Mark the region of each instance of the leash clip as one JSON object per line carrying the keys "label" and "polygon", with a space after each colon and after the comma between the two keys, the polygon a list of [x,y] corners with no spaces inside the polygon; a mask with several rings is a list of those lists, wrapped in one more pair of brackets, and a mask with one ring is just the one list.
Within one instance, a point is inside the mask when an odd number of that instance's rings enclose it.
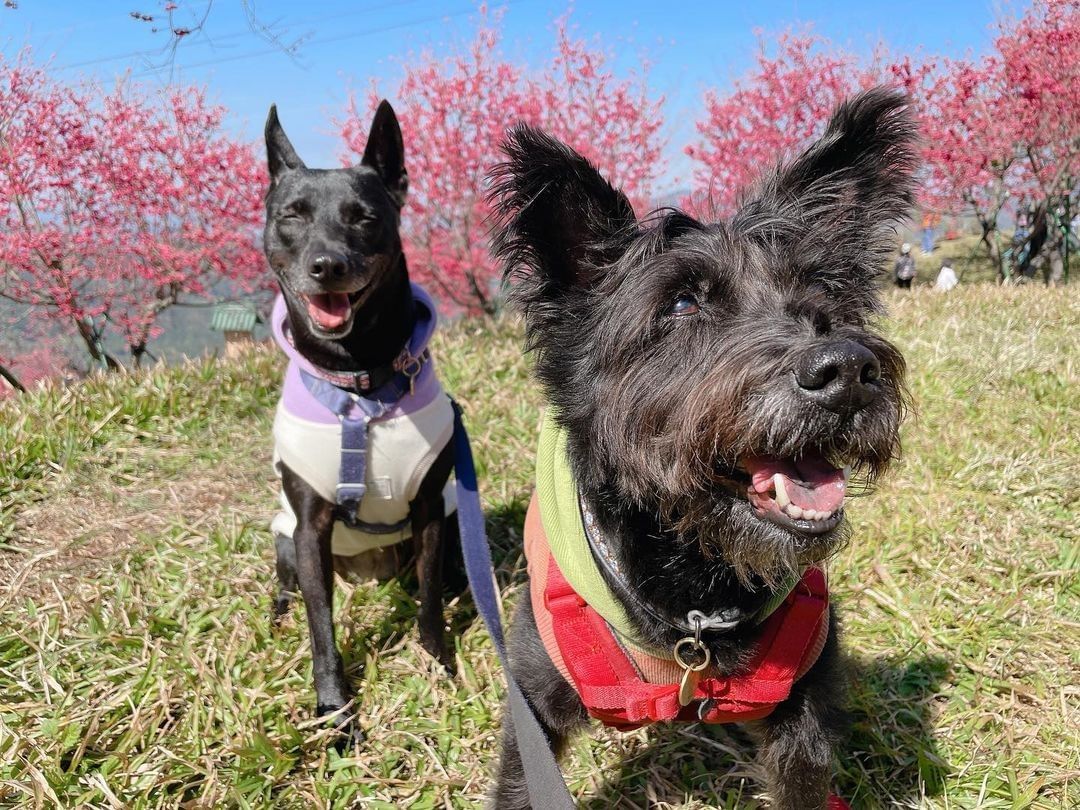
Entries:
{"label": "leash clip", "polygon": [[[701,642],[702,618],[695,616],[694,621],[695,629],[694,636],[688,636],[681,639],[676,643],[673,649],[673,655],[678,665],[683,668],[678,694],[679,705],[683,708],[692,702],[700,677],[700,673],[709,666],[711,659],[711,654],[707,646]],[[694,661],[688,661],[685,654],[691,650],[694,658],[700,656],[700,660]]]}
{"label": "leash clip", "polygon": [[708,615],[699,610],[694,609],[687,612],[687,622],[697,628],[697,635],[703,629],[714,631],[721,631],[730,629],[739,625],[742,619],[740,613],[737,609],[724,611],[716,614]]}

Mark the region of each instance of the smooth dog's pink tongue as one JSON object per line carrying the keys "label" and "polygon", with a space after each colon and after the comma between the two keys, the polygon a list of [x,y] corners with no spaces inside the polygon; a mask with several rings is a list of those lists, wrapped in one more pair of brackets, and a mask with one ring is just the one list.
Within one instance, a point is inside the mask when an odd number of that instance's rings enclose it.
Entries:
{"label": "smooth dog's pink tongue", "polygon": [[764,494],[773,486],[774,475],[779,474],[784,477],[784,489],[790,501],[802,509],[830,513],[842,506],[846,491],[846,475],[844,470],[833,467],[819,456],[800,458],[797,462],[767,457],[747,457],[743,462],[751,476],[753,489]]}
{"label": "smooth dog's pink tongue", "polygon": [[310,316],[321,328],[330,330],[340,328],[349,317],[350,305],[348,294],[344,293],[323,293],[308,296],[308,311]]}

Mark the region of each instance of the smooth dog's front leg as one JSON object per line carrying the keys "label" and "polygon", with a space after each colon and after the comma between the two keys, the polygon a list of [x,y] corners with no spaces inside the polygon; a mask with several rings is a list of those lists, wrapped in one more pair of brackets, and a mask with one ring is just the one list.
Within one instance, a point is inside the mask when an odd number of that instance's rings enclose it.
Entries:
{"label": "smooth dog's front leg", "polygon": [[[588,717],[578,695],[563,677],[548,655],[539,636],[528,592],[522,594],[514,616],[509,642],[510,670],[538,719],[557,757],[561,754],[567,737],[587,723]],[[492,805],[495,810],[517,810],[531,807],[509,706],[503,701],[503,745]]]}
{"label": "smooth dog's front leg", "polygon": [[835,613],[830,614],[830,635],[818,661],[794,687],[791,696],[766,718],[748,727],[759,740],[759,759],[768,771],[772,806],[778,810],[823,810],[827,807],[835,749],[848,730],[849,718],[845,709],[846,683],[840,658]]}
{"label": "smooth dog's front leg", "polygon": [[286,614],[298,592],[298,582],[296,570],[296,556],[295,543],[291,537],[275,534],[276,570],[278,581],[278,592],[274,602],[271,618],[272,625],[277,626]]}
{"label": "smooth dog's front leg", "polygon": [[446,537],[443,489],[449,476],[453,461],[453,446],[451,441],[443,450],[432,465],[420,486],[417,496],[409,506],[416,549],[416,561],[419,595],[418,629],[422,646],[451,673],[455,668],[454,658],[448,651],[445,641],[443,607],[443,577]]}
{"label": "smooth dog's front leg", "polygon": [[[294,535],[296,559],[296,573],[305,606],[311,642],[314,680],[317,700],[317,712],[320,716],[336,712],[348,703],[351,696],[345,676],[342,658],[336,646],[332,612],[333,576],[331,541],[334,519],[334,506],[322,498],[287,467],[282,465],[282,486],[297,518],[297,525]],[[359,732],[349,717],[340,717],[335,721],[339,728],[358,738]]]}

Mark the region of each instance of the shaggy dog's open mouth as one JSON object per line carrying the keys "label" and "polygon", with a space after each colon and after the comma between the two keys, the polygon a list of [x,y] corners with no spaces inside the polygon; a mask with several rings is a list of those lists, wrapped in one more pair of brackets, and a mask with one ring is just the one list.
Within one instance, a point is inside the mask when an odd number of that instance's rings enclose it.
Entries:
{"label": "shaggy dog's open mouth", "polygon": [[363,295],[364,288],[353,292],[328,292],[301,296],[307,305],[307,312],[312,325],[324,335],[336,335],[346,333],[351,325],[352,317]]}
{"label": "shaggy dog's open mouth", "polygon": [[741,459],[740,465],[750,478],[745,492],[756,516],[796,533],[807,535],[820,535],[835,529],[843,519],[843,507],[847,483],[847,469],[833,466],[818,451],[805,453],[797,459],[785,459],[769,456],[748,456]]}

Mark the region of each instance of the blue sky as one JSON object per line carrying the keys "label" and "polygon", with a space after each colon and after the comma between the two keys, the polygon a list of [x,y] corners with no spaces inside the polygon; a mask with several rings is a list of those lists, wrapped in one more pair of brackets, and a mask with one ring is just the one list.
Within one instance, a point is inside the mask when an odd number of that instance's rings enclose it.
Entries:
{"label": "blue sky", "polygon": [[[251,32],[240,0],[215,0],[203,32],[182,42],[171,61],[162,50],[167,38],[131,18],[128,12],[160,13],[160,0],[21,0],[16,11],[0,8],[0,45],[7,56],[29,44],[38,60],[49,59],[57,75],[76,80],[81,74],[108,81],[127,72],[146,83],[163,84],[174,81],[207,85],[212,96],[231,110],[230,126],[245,137],[258,138],[269,103],[276,102],[289,135],[309,165],[336,165],[340,147],[331,122],[344,108],[350,86],[363,92],[374,77],[391,97],[403,60],[426,47],[438,52],[469,40],[476,17],[476,0],[333,0],[305,4],[280,0],[251,2],[259,18],[287,41],[301,40],[295,59]],[[756,31],[774,32],[812,22],[815,31],[849,50],[867,54],[882,40],[895,52],[980,53],[991,45],[990,25],[999,13],[1010,8],[1006,0],[842,0],[759,0],[579,2],[571,17],[580,34],[598,40],[617,56],[617,67],[629,70],[645,55],[651,63],[651,86],[667,98],[667,132],[672,160],[668,179],[686,170],[678,150],[691,135],[704,87],[724,87],[750,67],[757,50]],[[503,52],[534,64],[544,61],[553,41],[552,21],[568,8],[563,0],[506,0]],[[181,0],[181,25],[205,8],[205,0]]]}

